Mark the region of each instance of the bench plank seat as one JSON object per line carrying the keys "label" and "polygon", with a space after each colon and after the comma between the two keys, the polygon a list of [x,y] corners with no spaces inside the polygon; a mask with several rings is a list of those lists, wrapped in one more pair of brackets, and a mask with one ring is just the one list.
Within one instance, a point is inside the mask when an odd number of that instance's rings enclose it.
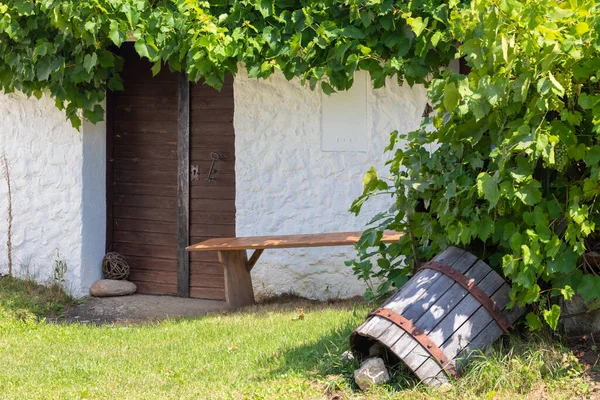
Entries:
{"label": "bench plank seat", "polygon": [[[318,247],[354,245],[358,242],[363,232],[337,232],[335,233],[307,234],[291,235],[226,238],[213,238],[187,247],[187,251],[232,250],[268,249],[287,248]],[[403,234],[394,231],[385,231],[381,242],[397,242]]]}
{"label": "bench plank seat", "polygon": [[[213,238],[187,247],[186,250],[191,252],[200,251],[217,251],[220,262],[224,268],[225,282],[225,296],[228,304],[232,309],[254,304],[254,296],[250,272],[262,253],[266,249],[339,246],[345,246],[357,244],[363,232],[338,232],[336,233],[306,234],[294,235],[268,236],[228,238]],[[386,243],[397,242],[404,234],[392,231],[384,231],[381,241]],[[255,250],[249,260],[246,250]]]}

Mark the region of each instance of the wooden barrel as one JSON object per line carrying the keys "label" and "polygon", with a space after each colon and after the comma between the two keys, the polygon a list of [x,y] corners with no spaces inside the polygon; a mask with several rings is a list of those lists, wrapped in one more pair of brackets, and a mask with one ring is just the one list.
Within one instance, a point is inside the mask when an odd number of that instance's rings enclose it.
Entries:
{"label": "wooden barrel", "polygon": [[449,376],[456,377],[469,354],[474,350],[484,348],[512,329],[511,325],[524,313],[522,308],[505,309],[509,299],[510,285],[484,262],[468,252],[451,246],[438,255],[430,262],[422,266],[414,276],[379,308],[373,311],[363,323],[350,336],[350,348],[359,359],[370,355],[379,354],[388,360],[388,365],[403,361],[421,380],[430,385],[438,385],[448,381]]}

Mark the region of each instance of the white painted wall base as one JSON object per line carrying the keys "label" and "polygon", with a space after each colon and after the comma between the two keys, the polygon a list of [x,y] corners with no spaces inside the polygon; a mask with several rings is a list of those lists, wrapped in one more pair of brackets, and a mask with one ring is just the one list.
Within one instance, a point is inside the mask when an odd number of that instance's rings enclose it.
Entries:
{"label": "white painted wall base", "polygon": [[[53,100],[47,96],[39,100],[16,94],[0,94],[0,153],[5,152],[9,163],[12,191],[13,221],[13,258],[15,276],[28,277],[44,283],[53,277],[55,259],[59,258],[67,264],[66,287],[74,296],[87,295],[90,282],[100,276],[99,254],[104,252],[105,225],[104,174],[105,169],[104,124],[92,125],[86,122],[81,132],[76,131],[65,118],[64,113],[55,108]],[[0,176],[0,273],[7,273],[8,265],[7,246],[7,186],[5,180]]]}
{"label": "white painted wall base", "polygon": [[[396,129],[404,133],[418,128],[426,100],[426,90],[421,86],[400,88],[394,80],[389,80],[385,88],[376,90],[369,84],[366,97],[368,146],[363,152],[351,151],[323,151],[321,106],[324,94],[300,85],[297,80],[289,82],[279,73],[266,80],[249,79],[242,73],[236,77],[234,86],[235,106],[236,162],[236,201],[237,215],[236,230],[238,236],[311,233],[362,230],[370,218],[389,204],[387,199],[367,204],[361,216],[357,218],[348,212],[349,205],[362,191],[361,181],[365,172],[373,165],[383,173],[385,159],[383,149],[389,142],[389,133]],[[351,268],[344,265],[344,261],[355,257],[355,250],[351,247],[267,250],[253,269],[252,275],[257,297],[293,293],[313,299],[345,298],[363,294],[366,287],[353,276]],[[348,116],[357,110],[347,110]],[[343,97],[349,93],[336,94]]]}

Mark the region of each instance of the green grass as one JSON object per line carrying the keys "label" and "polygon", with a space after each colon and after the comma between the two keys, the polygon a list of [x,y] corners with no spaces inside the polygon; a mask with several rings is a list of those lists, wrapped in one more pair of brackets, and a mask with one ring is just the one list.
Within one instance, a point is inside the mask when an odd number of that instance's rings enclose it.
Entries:
{"label": "green grass", "polygon": [[[203,318],[138,325],[93,326],[77,324],[70,325],[50,323],[33,318],[22,318],[24,307],[18,308],[19,317],[14,315],[14,301],[8,301],[5,287],[0,303],[0,399],[289,399],[365,398],[370,399],[397,398],[401,399],[534,398],[580,398],[589,394],[593,386],[582,377],[582,368],[568,350],[546,339],[513,337],[494,347],[488,355],[476,357],[463,378],[444,390],[429,390],[408,375],[398,374],[390,384],[378,388],[365,395],[357,390],[352,381],[352,373],[357,365],[340,357],[348,348],[347,337],[364,318],[370,307],[345,304],[331,306],[306,303],[257,306],[243,312],[208,316]],[[298,319],[297,305],[304,308],[305,319]]]}
{"label": "green grass", "polygon": [[46,286],[40,285],[31,280],[26,280],[16,279],[9,276],[0,276],[0,304],[6,310],[10,310],[11,313],[19,318],[26,318],[32,315],[36,317],[48,317],[50,318],[62,316],[65,308],[76,304],[75,300],[64,292],[60,285],[54,284]]}

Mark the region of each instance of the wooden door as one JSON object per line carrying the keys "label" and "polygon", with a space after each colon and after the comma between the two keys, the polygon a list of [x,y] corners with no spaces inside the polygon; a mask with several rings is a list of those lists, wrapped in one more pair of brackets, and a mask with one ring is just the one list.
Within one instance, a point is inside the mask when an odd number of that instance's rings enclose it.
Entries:
{"label": "wooden door", "polygon": [[130,280],[136,284],[140,293],[172,294],[177,293],[177,133],[178,126],[177,91],[178,75],[165,69],[156,76],[152,76],[150,63],[139,58],[131,45],[127,44],[120,51],[125,60],[123,73],[124,91],[111,94],[108,103],[108,176],[109,208],[108,245],[109,249],[123,254],[131,267]]}
{"label": "wooden door", "polygon": [[[233,78],[228,78],[220,92],[206,85],[198,84],[191,85],[190,108],[190,163],[193,171],[197,171],[197,175],[192,175],[190,190],[190,244],[214,237],[235,237],[235,158],[233,116],[234,111],[233,88]],[[225,299],[223,269],[219,263],[216,252],[196,252],[191,254],[190,263],[190,293],[191,297]],[[208,179],[213,165],[211,180]],[[217,158],[214,162],[212,157]]]}
{"label": "wooden door", "polygon": [[[180,91],[188,92],[180,83],[181,75],[164,68],[156,77],[152,76],[150,63],[139,58],[130,44],[126,44],[119,50],[125,61],[123,74],[124,92],[109,93],[107,104],[107,250],[122,253],[131,266],[130,280],[137,285],[139,293],[160,294],[181,294],[199,298],[224,299],[224,276],[216,255],[211,253],[189,255],[183,250],[188,240],[181,240],[181,231],[189,233],[189,244],[208,238],[235,235],[235,190],[233,110],[233,81],[229,78],[221,92],[200,84],[189,85],[189,93],[182,97]],[[178,183],[181,174],[182,160],[189,161],[190,173],[179,185],[184,185],[190,196],[179,196]],[[211,153],[218,153],[220,159],[215,162],[212,181],[206,180],[212,163]],[[186,112],[182,114],[179,108],[182,98],[189,98],[189,105],[181,104]],[[188,132],[182,135],[182,127],[189,127],[188,143],[181,137],[188,137]],[[190,123],[181,124],[181,118],[188,118]],[[181,211],[183,207],[189,209],[189,214]]]}

